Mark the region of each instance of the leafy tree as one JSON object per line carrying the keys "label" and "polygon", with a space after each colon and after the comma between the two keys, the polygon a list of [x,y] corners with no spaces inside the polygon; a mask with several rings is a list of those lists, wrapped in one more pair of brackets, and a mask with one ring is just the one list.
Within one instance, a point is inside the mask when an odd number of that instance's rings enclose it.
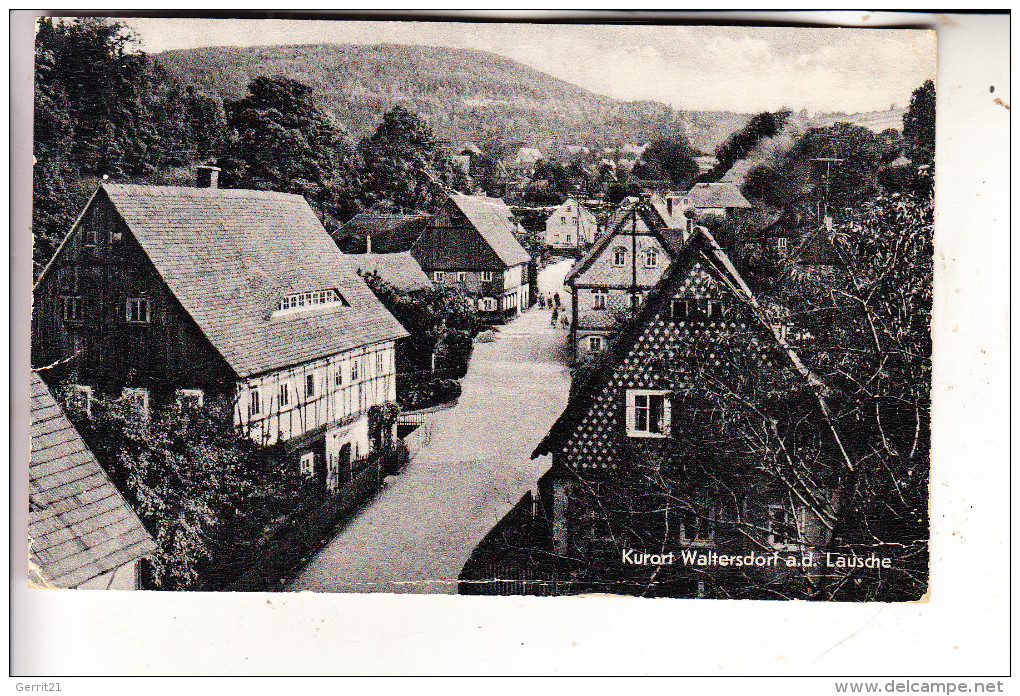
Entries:
{"label": "leafy tree", "polygon": [[644,151],[640,160],[634,167],[632,171],[633,176],[644,179],[667,179],[680,189],[690,185],[699,171],[695,160],[696,153],[684,135],[673,137],[664,137],[653,140]]}
{"label": "leafy tree", "polygon": [[793,147],[776,159],[762,163],[749,171],[742,188],[744,195],[781,209],[803,205],[813,208],[815,203],[826,201],[833,210],[851,207],[874,196],[877,191],[877,178],[882,150],[878,137],[868,129],[847,123],[838,123],[829,127],[809,129]]}
{"label": "leafy tree", "polygon": [[234,136],[221,163],[223,185],[227,187],[288,192],[303,195],[321,217],[324,225],[332,231],[357,211],[356,201],[358,160],[355,148],[342,125],[314,105],[310,87],[289,78],[260,76],[251,81],[244,99],[226,104],[227,120]]}
{"label": "leafy tree", "polygon": [[[216,157],[223,135],[222,107],[192,92],[187,97],[160,67],[143,52],[132,50],[134,39],[124,25],[105,18],[81,18],[68,21],[43,18],[38,23],[35,44],[35,88],[33,153],[36,161],[33,176],[33,230],[36,241],[33,258],[36,273],[40,272],[102,176],[151,182],[172,167],[189,164],[194,158]],[[201,117],[188,111],[202,101]]]}
{"label": "leafy tree", "polygon": [[206,571],[223,557],[237,553],[241,546],[259,538],[266,525],[282,513],[294,512],[296,499],[308,491],[294,468],[280,466],[272,451],[261,449],[253,442],[236,434],[228,405],[208,405],[202,408],[170,407],[153,409],[150,421],[142,421],[123,400],[100,396],[92,404],[92,416],[87,418],[68,407],[77,427],[116,485],[126,496],[156,542],[157,550],[152,562],[154,580],[160,589],[199,589],[215,585],[217,578],[208,577]]}
{"label": "leafy tree", "polygon": [[397,357],[397,371],[401,372],[431,369],[433,358],[450,332],[463,332],[472,336],[477,332],[479,325],[477,314],[461,290],[455,287],[437,286],[409,292],[398,289],[381,278],[377,272],[361,274],[372,291],[382,303],[407,330],[412,335],[398,344]]}
{"label": "leafy tree", "polygon": [[936,94],[934,81],[928,80],[913,92],[908,110],[903,117],[903,137],[906,155],[915,166],[930,165],[934,162],[935,140],[935,120]]}
{"label": "leafy tree", "polygon": [[698,179],[710,182],[718,181],[728,172],[735,162],[748,156],[763,138],[774,137],[782,130],[791,114],[790,110],[781,110],[776,112],[763,112],[756,115],[741,129],[733,133],[721,144],[717,148],[715,153],[718,161],[714,168]]}
{"label": "leafy tree", "polygon": [[444,193],[450,189],[465,190],[467,182],[459,168],[455,167],[448,153],[440,145],[427,123],[419,115],[398,104],[384,115],[382,122],[373,135],[361,141],[359,148],[363,161],[361,172],[363,181],[362,202],[372,208],[404,213],[434,212],[444,199]]}

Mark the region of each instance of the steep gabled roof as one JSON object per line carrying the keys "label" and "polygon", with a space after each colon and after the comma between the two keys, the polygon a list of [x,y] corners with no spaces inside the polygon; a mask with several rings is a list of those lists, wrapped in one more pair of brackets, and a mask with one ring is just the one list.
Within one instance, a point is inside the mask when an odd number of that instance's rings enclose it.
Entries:
{"label": "steep gabled roof", "polygon": [[[302,196],[267,191],[104,184],[102,189],[175,297],[228,364],[242,378],[408,335],[351,268]],[[334,288],[347,302],[273,317],[279,301],[288,295]]]}
{"label": "steep gabled roof", "polygon": [[564,278],[564,285],[570,285],[582,274],[588,270],[619,233],[627,234],[627,224],[633,212],[641,218],[648,230],[640,233],[653,235],[674,259],[683,244],[682,239],[677,235],[666,231],[661,215],[648,203],[634,201],[627,203],[615,212],[606,231]]}
{"label": "steep gabled roof", "polygon": [[42,580],[50,586],[65,588],[74,587],[125,564],[153,553],[157,547],[137,516],[100,466],[37,372],[31,372],[31,435],[29,536],[31,557]]}
{"label": "steep gabled roof", "polygon": [[504,264],[508,267],[531,261],[531,257],[516,238],[515,233],[520,229],[513,214],[502,199],[453,193],[448,197],[459,209]]}
{"label": "steep gabled roof", "polygon": [[353,269],[366,273],[377,272],[381,279],[399,290],[407,292],[431,288],[433,284],[409,251],[384,254],[351,254],[345,256]]}
{"label": "steep gabled roof", "polygon": [[793,369],[803,377],[815,390],[819,397],[823,412],[828,416],[823,395],[826,386],[802,362],[793,349],[770,322],[751,291],[721,247],[707,229],[699,226],[683,247],[678,256],[645,301],[638,313],[623,327],[607,352],[587,377],[572,390],[572,395],[564,411],[534,451],[531,458],[549,454],[581,419],[604,384],[611,379],[615,367],[623,360],[645,325],[671,298],[679,275],[688,271],[695,260],[700,260],[736,297],[747,305],[760,331],[774,339]]}
{"label": "steep gabled roof", "polygon": [[734,183],[724,181],[717,183],[696,183],[687,194],[690,198],[692,206],[696,208],[752,208],[751,204],[744,198],[739,189]]}
{"label": "steep gabled roof", "polygon": [[409,250],[428,224],[428,217],[420,215],[385,214],[362,212],[343,224],[337,232],[338,240],[343,241],[344,237],[352,237],[359,240],[358,248],[349,250],[355,252],[365,247],[366,238],[371,236],[372,253],[391,253]]}

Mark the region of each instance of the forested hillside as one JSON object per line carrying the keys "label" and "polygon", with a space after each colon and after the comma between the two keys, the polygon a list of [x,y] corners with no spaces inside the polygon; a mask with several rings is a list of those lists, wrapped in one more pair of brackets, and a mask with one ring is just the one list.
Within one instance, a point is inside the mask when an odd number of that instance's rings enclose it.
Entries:
{"label": "forested hillside", "polygon": [[438,137],[458,144],[463,141],[521,143],[541,146],[546,143],[609,143],[643,142],[682,126],[694,146],[709,153],[731,132],[743,126],[750,116],[728,112],[680,112],[655,101],[623,102],[591,92],[501,56],[478,50],[385,44],[379,45],[316,45],[203,48],[160,53],[154,58],[183,85],[190,84],[226,100],[239,98],[253,77],[284,75],[312,86],[320,107],[336,116],[356,138],[369,134],[378,126],[380,115],[399,102],[424,117]]}

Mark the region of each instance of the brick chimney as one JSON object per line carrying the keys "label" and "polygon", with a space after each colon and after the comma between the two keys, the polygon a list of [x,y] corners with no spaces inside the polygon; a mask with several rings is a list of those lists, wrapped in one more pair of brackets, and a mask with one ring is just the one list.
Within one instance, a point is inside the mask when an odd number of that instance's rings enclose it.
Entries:
{"label": "brick chimney", "polygon": [[221,170],[218,166],[201,165],[197,167],[196,176],[196,186],[199,188],[218,188],[218,177]]}

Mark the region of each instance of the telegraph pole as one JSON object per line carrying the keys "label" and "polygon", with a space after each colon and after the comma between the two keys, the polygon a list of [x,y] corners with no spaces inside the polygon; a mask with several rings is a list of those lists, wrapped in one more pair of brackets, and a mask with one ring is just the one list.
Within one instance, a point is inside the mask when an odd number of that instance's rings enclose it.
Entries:
{"label": "telegraph pole", "polygon": [[845,159],[837,157],[822,157],[818,158],[812,158],[812,162],[822,163],[823,161],[826,165],[825,184],[825,195],[822,202],[822,210],[818,211],[820,218],[824,219],[828,217],[828,213],[827,206],[830,189],[831,169],[834,164],[842,163]]}

